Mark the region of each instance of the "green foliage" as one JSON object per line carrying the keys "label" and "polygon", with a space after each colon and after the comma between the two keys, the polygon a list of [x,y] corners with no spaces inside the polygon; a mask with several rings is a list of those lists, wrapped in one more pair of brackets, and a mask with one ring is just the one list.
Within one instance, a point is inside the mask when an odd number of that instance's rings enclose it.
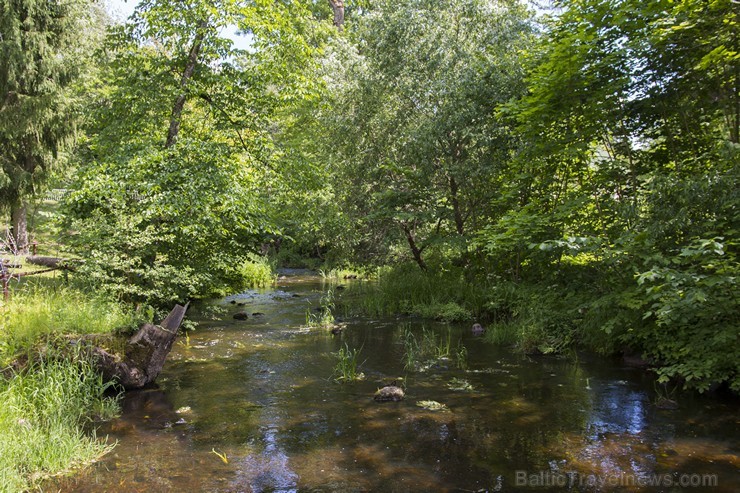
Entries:
{"label": "green foliage", "polygon": [[452,267],[448,270],[436,269],[424,272],[412,265],[406,264],[391,268],[378,269],[377,280],[363,289],[364,295],[359,301],[362,311],[372,315],[381,315],[398,313],[411,314],[447,321],[461,321],[470,320],[481,315],[488,299],[487,287],[482,282],[466,279],[464,270]]}
{"label": "green foliage", "polygon": [[[84,167],[67,202],[67,227],[79,233],[73,238],[77,253],[86,260],[79,273],[89,283],[124,300],[159,305],[217,294],[241,287],[245,281],[242,267],[266,236],[277,230],[268,208],[275,177],[271,169],[276,159],[272,144],[271,117],[299,93],[307,94],[309,84],[301,77],[298,68],[312,56],[307,16],[298,4],[275,5],[259,2],[247,5],[231,1],[214,3],[197,0],[177,3],[154,1],[141,2],[129,24],[112,30],[101,56],[105,62],[92,98],[99,103],[90,110],[89,139],[79,154]],[[229,40],[220,37],[220,28],[234,23],[253,33],[256,52],[234,51]]]}
{"label": "green foliage", "polygon": [[519,285],[503,282],[493,291],[494,297],[490,304],[490,310],[497,315],[489,326],[485,338],[492,342],[502,344],[515,344],[522,352],[548,354],[562,351],[578,340],[579,323],[582,319],[583,303],[587,300],[586,296],[570,290],[565,284],[535,284]]}
{"label": "green foliage", "polygon": [[326,67],[334,89],[330,105],[337,110],[320,113],[331,133],[326,135],[327,153],[337,168],[337,189],[355,230],[355,249],[363,261],[388,262],[401,251],[425,270],[427,254],[441,251],[452,257],[465,257],[469,233],[479,227],[494,213],[492,207],[516,141],[494,109],[523,91],[523,72],[516,52],[528,45],[530,29],[526,11],[515,2],[498,3],[450,0],[435,2],[413,1],[400,4],[385,1],[374,3],[372,11],[357,22],[353,36],[357,47],[335,46]]}
{"label": "green foliage", "polygon": [[93,2],[86,0],[71,2],[49,2],[34,0],[4,1],[0,7],[0,125],[0,206],[10,211],[15,245],[24,254],[27,248],[26,215],[27,199],[41,190],[51,173],[67,162],[67,154],[75,137],[81,101],[74,87],[84,76],[90,65],[91,50],[100,40],[100,27],[103,17]]}
{"label": "green foliage", "polygon": [[68,288],[50,288],[25,286],[21,290],[14,291],[9,301],[5,302],[0,313],[0,364],[7,364],[20,353],[31,354],[35,345],[44,340],[53,340],[64,335],[109,334],[117,330],[128,329],[134,326],[136,321],[133,313],[125,310],[120,304],[109,301],[100,296],[96,297]]}
{"label": "green foliage", "polygon": [[412,309],[413,314],[426,318],[431,318],[446,322],[468,321],[473,319],[471,311],[454,302],[450,302],[446,303],[435,303],[428,305],[423,305],[417,306]]}
{"label": "green foliage", "polygon": [[740,334],[737,323],[740,294],[737,284],[737,278],[740,270],[733,254],[725,254],[723,238],[695,239],[665,264],[637,274],[637,282],[642,299],[637,308],[641,310],[645,326],[638,330],[630,330],[621,337],[631,345],[643,348],[646,356],[662,364],[657,370],[660,383],[675,378],[682,379],[689,386],[705,391],[714,382],[728,382],[733,390],[740,390]]}
{"label": "green foliage", "polygon": [[405,369],[413,371],[424,371],[434,365],[439,365],[446,361],[451,361],[459,368],[467,368],[467,350],[464,345],[458,342],[457,346],[453,347],[450,331],[439,335],[434,331],[423,328],[421,335],[416,335],[409,325],[404,325],[401,331],[401,339],[404,347],[403,360]]}
{"label": "green foliage", "polygon": [[111,446],[87,431],[92,419],[109,419],[119,411],[117,400],[104,395],[110,384],[105,384],[89,363],[81,358],[61,357],[47,351],[46,358],[32,362],[25,370],[8,378],[0,378],[0,491],[11,492],[30,490],[47,476],[68,472],[73,468],[88,464],[110,450]]}
{"label": "green foliage", "polygon": [[364,379],[364,375],[362,372],[358,372],[358,360],[361,350],[357,348],[350,350],[348,345],[345,342],[345,346],[338,351],[335,355],[338,360],[333,372],[334,380],[338,382],[349,382]]}
{"label": "green foliage", "polygon": [[307,309],[306,314],[306,326],[310,328],[322,328],[326,329],[334,327],[335,321],[333,312],[336,308],[333,288],[329,288],[321,297],[317,313],[312,313],[311,309]]}
{"label": "green foliage", "polygon": [[492,311],[502,315],[487,337],[506,342],[515,338],[524,349],[558,351],[571,344],[582,344],[608,353],[625,349],[642,353],[656,364],[660,380],[675,379],[702,391],[721,381],[738,389],[737,323],[731,314],[737,313],[738,147],[737,47],[733,37],[738,14],[729,1],[610,2],[598,0],[576,0],[563,3],[563,12],[548,22],[548,31],[530,56],[529,94],[501,112],[516,120],[523,144],[505,195],[518,198],[501,218],[480,229],[476,241],[501,279],[511,279],[510,287],[496,287],[492,294]]}
{"label": "green foliage", "polygon": [[243,262],[239,270],[239,274],[245,287],[256,288],[262,288],[267,287],[275,283],[276,277],[272,263],[267,258],[254,255],[250,255],[248,259]]}

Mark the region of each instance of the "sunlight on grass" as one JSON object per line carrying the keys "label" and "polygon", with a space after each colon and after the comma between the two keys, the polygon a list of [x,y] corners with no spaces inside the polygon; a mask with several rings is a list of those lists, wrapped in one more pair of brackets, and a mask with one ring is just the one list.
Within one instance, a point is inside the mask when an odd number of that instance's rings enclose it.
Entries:
{"label": "sunlight on grass", "polygon": [[9,301],[3,303],[0,309],[0,362],[8,363],[7,358],[13,358],[20,352],[27,352],[39,340],[50,336],[94,334],[108,334],[117,329],[134,327],[135,323],[133,314],[124,310],[121,305],[99,298],[90,298],[81,292],[66,288],[54,289],[45,289],[29,286],[14,293]]}
{"label": "sunlight on grass", "polygon": [[119,411],[117,400],[103,395],[110,385],[105,383],[88,362],[81,358],[56,354],[32,363],[29,367],[7,379],[0,377],[0,492],[15,492],[30,489],[46,477],[64,472],[93,461],[110,450],[112,445],[100,440],[87,429],[94,418],[109,419]]}

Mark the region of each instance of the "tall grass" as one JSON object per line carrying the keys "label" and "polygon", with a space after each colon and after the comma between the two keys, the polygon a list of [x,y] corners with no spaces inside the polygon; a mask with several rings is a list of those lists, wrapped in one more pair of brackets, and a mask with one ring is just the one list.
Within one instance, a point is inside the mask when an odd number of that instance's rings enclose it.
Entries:
{"label": "tall grass", "polygon": [[453,346],[450,332],[438,335],[434,331],[423,328],[420,335],[415,334],[409,325],[403,325],[401,332],[401,338],[404,348],[403,361],[405,370],[421,371],[443,360],[450,360],[459,368],[464,369],[467,365],[467,349],[459,341],[457,346]]}
{"label": "tall grass", "polygon": [[[5,368],[0,376],[0,492],[23,491],[35,487],[45,477],[66,472],[91,461],[108,451],[111,446],[100,441],[90,429],[93,418],[109,418],[119,410],[116,399],[103,396],[109,387],[82,354],[63,340],[65,335],[112,334],[116,329],[132,327],[135,323],[134,314],[117,304],[70,289],[38,282],[22,285],[12,293],[11,299],[0,306],[0,368]],[[22,365],[7,366],[21,355]]]}
{"label": "tall grass", "polygon": [[134,327],[135,321],[133,313],[124,309],[121,305],[101,298],[92,298],[81,292],[67,288],[52,289],[34,286],[27,286],[14,292],[10,300],[2,304],[0,310],[0,363],[8,364],[8,358],[14,358],[18,353],[30,351],[33,345],[41,339],[68,334],[108,334],[117,329]]}
{"label": "tall grass", "polygon": [[358,360],[361,349],[354,349],[350,350],[348,345],[345,342],[345,347],[339,349],[339,351],[335,354],[338,360],[333,373],[335,381],[344,382],[359,380],[364,379],[364,374],[358,371]]}
{"label": "tall grass", "polygon": [[503,284],[493,289],[492,313],[509,314],[498,318],[490,324],[485,337],[489,342],[505,345],[514,345],[526,353],[557,353],[565,350],[581,337],[577,330],[577,325],[583,317],[579,310],[583,303],[583,296],[571,293],[556,286],[540,285],[524,285],[514,286]]}
{"label": "tall grass", "polygon": [[238,269],[241,282],[244,287],[255,288],[266,287],[274,284],[276,280],[276,276],[273,264],[267,258],[255,255],[251,255]]}
{"label": "tall grass", "polygon": [[15,492],[29,490],[46,477],[66,472],[92,461],[109,451],[112,446],[100,440],[88,428],[94,418],[111,418],[119,409],[116,399],[104,396],[109,384],[105,383],[88,362],[78,356],[54,354],[51,349],[45,357],[31,362],[26,369],[8,378],[0,378],[0,492]]}
{"label": "tall grass", "polygon": [[328,281],[339,282],[349,279],[360,279],[369,277],[366,268],[352,266],[348,266],[343,268],[333,268],[329,270],[319,269],[319,273],[323,279]]}
{"label": "tall grass", "polygon": [[322,296],[320,300],[319,308],[319,313],[312,313],[310,309],[306,311],[306,326],[310,328],[330,328],[334,326],[335,322],[335,318],[333,312],[336,308],[335,301],[335,297],[333,288],[329,288]]}
{"label": "tall grass", "polygon": [[413,314],[428,318],[434,318],[445,321],[467,321],[479,317],[484,310],[488,298],[486,289],[480,283],[466,279],[461,269],[435,269],[425,273],[413,266],[405,265],[392,268],[385,268],[378,271],[376,282],[366,287],[362,287],[365,291],[364,296],[359,300],[362,311],[373,316],[377,316],[402,313]]}

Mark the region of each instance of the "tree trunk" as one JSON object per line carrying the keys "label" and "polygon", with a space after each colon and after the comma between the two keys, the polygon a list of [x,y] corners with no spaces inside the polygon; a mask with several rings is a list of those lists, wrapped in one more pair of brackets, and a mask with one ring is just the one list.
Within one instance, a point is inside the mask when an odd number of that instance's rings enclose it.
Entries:
{"label": "tree trunk", "polygon": [[464,236],[464,220],[461,209],[458,196],[459,187],[453,176],[449,176],[449,181],[451,201],[453,208],[453,214],[457,232],[460,236]]}
{"label": "tree trunk", "polygon": [[333,23],[341,33],[343,29],[345,11],[345,8],[343,0],[328,0],[334,14]]}
{"label": "tree trunk", "polygon": [[11,220],[13,228],[13,237],[15,253],[20,254],[27,254],[29,245],[27,227],[27,202],[22,198],[20,198],[11,205]]}
{"label": "tree trunk", "polygon": [[427,266],[422,257],[423,247],[419,248],[414,237],[414,235],[410,228],[405,224],[403,224],[402,227],[408,243],[412,252],[414,259],[421,269],[423,271],[427,271]]}
{"label": "tree trunk", "polygon": [[91,352],[97,361],[97,367],[107,381],[115,381],[121,384],[126,390],[141,388],[155,381],[163,367],[167,356],[171,349],[188,306],[176,305],[167,317],[158,325],[144,324],[135,335],[130,338],[126,345],[123,358],[109,353],[103,349],[96,347]]}
{"label": "tree trunk", "polygon": [[60,269],[71,271],[75,271],[76,270],[73,263],[80,263],[80,260],[74,261],[65,258],[45,256],[29,256],[25,259],[28,264],[43,266],[51,268]]}
{"label": "tree trunk", "polygon": [[180,82],[181,92],[176,99],[172,109],[169,128],[165,145],[165,149],[173,146],[176,142],[180,127],[181,116],[187,97],[187,85],[193,75],[196,66],[198,62],[198,58],[204,38],[207,25],[207,21],[201,21],[198,25],[191,49],[189,53],[185,68]]}

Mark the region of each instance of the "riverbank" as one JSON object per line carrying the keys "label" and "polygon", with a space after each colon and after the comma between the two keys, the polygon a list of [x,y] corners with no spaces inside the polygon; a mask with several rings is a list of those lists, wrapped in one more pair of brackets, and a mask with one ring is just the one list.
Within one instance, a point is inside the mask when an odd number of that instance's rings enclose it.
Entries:
{"label": "riverbank", "polygon": [[64,287],[52,279],[38,279],[14,288],[9,299],[1,304],[0,365],[2,372],[0,379],[0,492],[16,492],[30,490],[47,477],[70,472],[95,460],[111,450],[113,442],[96,435],[95,428],[100,421],[112,418],[120,411],[117,393],[102,378],[83,355],[58,342],[74,336],[93,335],[109,340],[114,331],[134,327],[134,315],[115,303]]}

